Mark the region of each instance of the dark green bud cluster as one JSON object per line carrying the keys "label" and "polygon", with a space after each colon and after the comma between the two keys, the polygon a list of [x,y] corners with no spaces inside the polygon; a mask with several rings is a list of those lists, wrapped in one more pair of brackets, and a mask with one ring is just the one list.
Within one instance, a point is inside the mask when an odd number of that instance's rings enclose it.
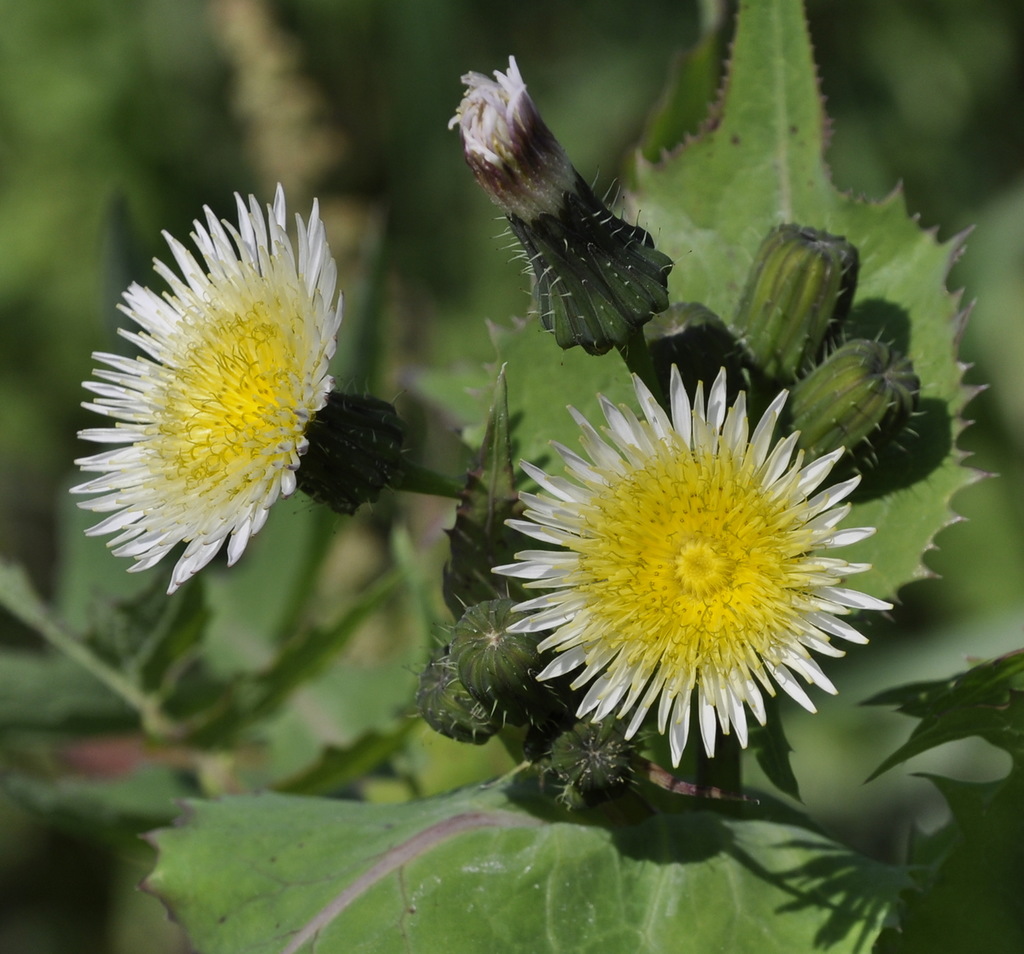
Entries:
{"label": "dark green bud cluster", "polygon": [[722,367],[726,368],[728,381],[738,389],[742,380],[743,352],[734,335],[718,315],[701,303],[675,303],[652,321],[645,330],[654,367],[664,393],[668,394],[671,368],[676,365],[688,393],[693,393],[699,381],[708,384],[714,380]]}
{"label": "dark green bud cluster", "polygon": [[534,677],[543,667],[537,647],[538,635],[529,633],[509,633],[506,628],[515,620],[512,600],[494,600],[470,607],[454,627],[449,651],[461,681],[471,695],[483,706],[508,724],[519,725],[545,720],[562,707],[549,684],[540,682]]}
{"label": "dark green bud cluster", "polygon": [[857,249],[843,238],[801,226],[786,224],[772,230],[758,249],[732,324],[733,329],[745,346],[752,364],[772,381],[789,384],[817,360],[829,340],[833,340],[851,305],[857,282],[858,256]]}
{"label": "dark green bud cluster", "polygon": [[843,344],[792,388],[790,409],[794,428],[800,431],[798,446],[806,450],[811,457],[818,457],[841,447],[853,448],[868,442],[876,449],[901,431],[917,406],[920,383],[910,361],[893,349],[877,341],[854,339]]}
{"label": "dark green bud cluster", "polygon": [[558,788],[560,801],[572,809],[588,807],[624,794],[632,782],[635,744],[624,739],[622,722],[610,718],[599,724],[577,720],[573,713],[579,705],[580,693],[572,689],[566,677],[540,682],[535,677],[548,660],[537,651],[538,635],[507,632],[515,618],[512,600],[492,600],[468,608],[458,622],[445,630],[449,642],[437,651],[420,676],[416,703],[423,718],[436,731],[458,741],[480,745],[505,726],[525,727],[522,743],[524,758]]}
{"label": "dark green bud cluster", "polygon": [[455,663],[447,645],[439,650],[420,674],[416,702],[419,713],[431,728],[441,734],[460,742],[475,744],[483,744],[501,728],[501,719],[474,698],[460,681]]}
{"label": "dark green bud cluster", "polygon": [[298,489],[341,514],[352,514],[363,504],[375,501],[384,487],[396,484],[404,472],[402,453],[405,427],[392,405],[372,396],[332,392],[325,407],[318,411],[306,431],[308,446],[296,474]]}
{"label": "dark green bud cluster", "polygon": [[[556,689],[535,679],[543,664],[536,647],[540,638],[535,634],[508,633],[507,628],[513,620],[513,600],[490,600],[470,607],[450,630],[450,641],[421,674],[417,703],[428,724],[438,732],[465,742],[467,724],[472,727],[470,742],[483,741],[504,725],[520,726],[547,720],[562,713],[565,706]],[[454,708],[450,714],[444,713],[444,706],[450,701]],[[491,730],[482,736],[484,722]]]}
{"label": "dark green bud cluster", "polygon": [[634,778],[633,765],[634,745],[623,737],[623,724],[617,720],[606,720],[600,723],[578,722],[551,741],[548,765],[549,771],[561,785],[560,798],[569,808],[589,807],[619,797],[627,791]]}

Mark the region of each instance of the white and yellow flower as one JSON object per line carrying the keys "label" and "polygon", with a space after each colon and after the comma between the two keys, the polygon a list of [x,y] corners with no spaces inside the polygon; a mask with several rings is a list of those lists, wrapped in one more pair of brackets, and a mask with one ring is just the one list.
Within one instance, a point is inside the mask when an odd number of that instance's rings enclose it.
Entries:
{"label": "white and yellow flower", "polygon": [[551,476],[529,463],[522,466],[544,492],[523,495],[527,519],[511,522],[520,532],[556,548],[518,552],[518,562],[494,569],[550,592],[517,606],[526,615],[510,629],[525,632],[552,631],[539,645],[558,654],[539,675],[540,680],[578,671],[574,686],[590,686],[577,710],[579,716],[629,718],[626,737],[633,737],[652,708],[660,731],[668,735],[674,765],[679,762],[687,742],[694,694],[700,734],[707,754],[714,755],[717,728],[747,745],[747,707],[762,725],[766,717],[762,691],[774,696],[777,685],[811,712],[815,708],[797,677],[828,692],[836,691],[811,654],[842,656],[831,638],[862,644],[867,640],[843,618],[853,610],[888,610],[890,604],[842,585],[846,577],[870,568],[825,554],[870,536],[873,528],[836,529],[851,507],[841,503],[859,483],[856,477],[819,491],[842,450],[805,464],[793,434],[773,445],[773,433],[787,394],[779,394],[750,434],[744,394],[727,407],[725,371],[717,377],[706,399],[700,385],[691,404],[678,372],[673,368],[668,415],[638,378],[633,380],[643,419],[601,397],[607,427],[604,438],[579,412],[570,409],[582,432],[581,442],[588,459],[556,443],[568,476]]}
{"label": "white and yellow flower", "polygon": [[83,471],[100,475],[72,489],[73,493],[97,495],[79,506],[109,515],[87,532],[91,535],[116,534],[108,544],[116,555],[134,558],[133,571],[150,568],[182,542],[186,545],[173,570],[170,592],[207,564],[226,542],[228,563],[237,562],[251,537],[262,527],[275,500],[293,493],[310,422],[327,401],[333,382],[328,371],[342,314],[341,297],[336,295],[336,270],[315,202],[308,223],[296,215],[297,242],[288,237],[284,194],[280,187],[265,213],[252,196],[247,204],[237,195],[238,225],[218,220],[208,208],[192,235],[202,262],[173,237],[164,233],[181,275],[157,260],[155,270],[170,288],[161,295],[133,283],[120,307],[141,330],[120,332],[143,353],[133,358],[99,351],[93,357],[104,364],[84,386],[98,397],[83,406],[116,421],[113,426],[84,429],[78,436],[97,443],[127,445],[76,460]]}

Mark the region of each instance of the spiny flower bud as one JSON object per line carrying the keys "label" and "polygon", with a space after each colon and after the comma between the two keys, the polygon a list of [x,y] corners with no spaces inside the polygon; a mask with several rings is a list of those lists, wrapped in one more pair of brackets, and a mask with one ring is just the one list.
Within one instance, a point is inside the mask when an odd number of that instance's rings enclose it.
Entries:
{"label": "spiny flower bud", "polygon": [[857,249],[843,238],[809,228],[786,223],[772,230],[759,248],[733,321],[733,329],[742,340],[756,367],[767,377],[778,382],[790,383],[820,355],[824,344],[831,339],[848,313],[855,292],[858,269]]}
{"label": "spiny flower bud", "polygon": [[457,741],[475,744],[484,744],[501,726],[501,719],[494,716],[470,695],[459,679],[454,661],[445,646],[434,656],[420,675],[416,701],[419,712],[428,725],[439,733]]}
{"label": "spiny flower bud", "polygon": [[298,488],[316,500],[343,514],[353,514],[361,504],[375,501],[383,487],[395,484],[405,471],[401,454],[404,436],[404,425],[391,404],[368,395],[356,395],[331,392],[325,406],[318,411],[306,431],[308,446],[296,476]]}
{"label": "spiny flower bud", "polygon": [[692,393],[700,382],[714,381],[722,367],[726,369],[728,381],[738,386],[742,379],[741,349],[729,329],[720,318],[702,303],[675,303],[654,319],[645,329],[654,366],[664,392],[669,393],[672,366],[677,367],[687,391]]}
{"label": "spiny flower bud", "polygon": [[508,633],[507,628],[515,619],[512,600],[493,600],[470,607],[453,629],[450,652],[461,681],[473,698],[498,719],[516,725],[538,722],[547,718],[561,706],[557,696],[549,685],[537,681],[535,676],[543,667],[537,648],[539,637],[531,633]]}
{"label": "spiny flower bud", "polygon": [[800,431],[798,446],[806,450],[811,457],[817,457],[842,447],[852,450],[869,440],[875,449],[900,432],[917,405],[920,383],[910,360],[885,344],[873,340],[855,339],[844,344],[792,388],[791,407],[794,428]]}
{"label": "spiny flower bud", "polygon": [[550,752],[550,770],[563,783],[562,800],[571,808],[594,805],[623,794],[633,779],[632,759],[634,751],[633,745],[624,738],[622,722],[607,720],[601,723],[579,722],[552,741]]}
{"label": "spiny flower bud", "polygon": [[543,328],[553,332],[562,349],[578,345],[593,355],[627,343],[632,333],[668,305],[667,278],[673,262],[655,248],[651,236],[644,230],[613,215],[573,167],[562,146],[548,129],[528,93],[513,56],[506,73],[494,72],[495,80],[474,72],[461,77],[468,88],[455,116],[448,125],[460,127],[466,160],[486,194],[503,210],[534,271],[539,312]]}

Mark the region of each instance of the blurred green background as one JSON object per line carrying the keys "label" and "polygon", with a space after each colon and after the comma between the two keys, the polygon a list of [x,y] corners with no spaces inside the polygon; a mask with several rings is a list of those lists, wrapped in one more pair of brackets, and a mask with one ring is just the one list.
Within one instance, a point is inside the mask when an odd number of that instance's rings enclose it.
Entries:
{"label": "blurred green background", "polygon": [[[160,229],[184,239],[204,203],[230,216],[234,190],[270,198],[274,183],[284,182],[292,209],[305,213],[313,194],[320,197],[352,314],[370,314],[391,346],[385,361],[370,365],[341,357],[342,383],[372,387],[385,398],[415,390],[416,369],[439,364],[465,368],[491,357],[486,321],[502,322],[527,310],[526,279],[511,259],[502,226],[461,160],[458,137],[445,126],[461,97],[463,71],[502,69],[513,52],[542,111],[584,175],[611,187],[665,81],[670,63],[720,11],[708,0],[487,3],[463,0],[1,0],[0,71],[0,552],[25,562],[42,591],[55,592],[61,575],[58,522],[82,447],[74,432],[93,423],[79,406],[94,350],[114,348],[119,294],[132,279],[151,284],[150,256],[166,257]],[[808,12],[833,132],[829,158],[837,186],[880,199],[902,181],[909,210],[944,239],[975,226],[949,282],[975,304],[963,345],[968,382],[991,385],[968,408],[975,423],[961,439],[973,465],[999,475],[965,490],[954,505],[969,520],[945,531],[926,563],[940,576],[907,586],[891,621],[871,626],[872,645],[829,669],[842,692],[821,705],[823,716],[786,722],[811,815],[845,840],[882,858],[898,858],[911,823],[938,824],[944,809],[928,783],[903,772],[865,787],[861,781],[910,729],[896,716],[857,708],[857,702],[890,685],[955,673],[971,657],[991,656],[1024,645],[1024,503],[1018,490],[1024,470],[1024,4],[1015,0],[810,0]],[[184,949],[156,903],[133,890],[146,867],[82,839],[42,827],[0,795],[0,950],[13,954],[171,952]],[[954,746],[911,762],[911,770],[947,771],[968,778],[995,777],[1006,767],[980,744]],[[436,555],[444,512],[413,520],[416,544]],[[423,454],[441,459],[456,452],[442,420]],[[0,641],[29,646],[33,637],[3,618]],[[121,566],[94,540],[93,557]]]}

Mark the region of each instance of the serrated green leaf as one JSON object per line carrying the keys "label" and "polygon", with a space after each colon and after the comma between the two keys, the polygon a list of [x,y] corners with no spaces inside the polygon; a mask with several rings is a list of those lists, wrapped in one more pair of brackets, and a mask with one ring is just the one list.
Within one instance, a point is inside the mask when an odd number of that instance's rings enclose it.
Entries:
{"label": "serrated green leaf", "polygon": [[672,63],[670,76],[660,99],[648,117],[646,125],[638,150],[649,161],[659,161],[663,152],[673,149],[689,135],[694,134],[707,119],[707,108],[714,99],[721,77],[722,59],[725,46],[726,4],[714,1],[704,4],[701,36],[693,47],[678,55]]}
{"label": "serrated green leaf", "polygon": [[1020,902],[1020,888],[1024,874],[1024,772],[1017,765],[998,785],[970,786],[947,779],[932,778],[952,806],[958,835],[939,863],[932,869],[921,890],[904,893],[905,912],[901,918],[898,951],[902,954],[931,954],[938,951],[960,952],[983,951],[987,954],[1014,954],[1024,949],[1024,909]]}
{"label": "serrated green leaf", "polygon": [[578,447],[580,431],[567,410],[568,405],[574,406],[594,422],[602,421],[597,394],[603,394],[614,402],[632,403],[635,399],[629,376],[618,354],[614,352],[598,357],[590,356],[580,349],[560,350],[551,335],[541,330],[535,321],[518,328],[496,330],[494,338],[499,358],[504,364],[508,383],[508,403],[513,439],[513,456],[545,468],[553,459],[552,442],[561,442],[572,448]]}
{"label": "serrated green leaf", "polygon": [[879,204],[859,201],[838,192],[831,183],[823,157],[826,127],[802,5],[798,0],[767,0],[742,6],[718,123],[658,166],[639,159],[632,202],[659,246],[677,262],[669,279],[672,300],[699,301],[727,319],[734,312],[756,249],[771,227],[787,221],[846,236],[860,251],[861,267],[857,297],[846,326],[849,337],[882,338],[909,355],[922,382],[920,410],[909,431],[879,453],[877,465],[867,472],[847,525],[876,526],[878,534],[843,553],[848,559],[872,563],[873,570],[857,578],[857,589],[884,596],[925,573],[919,559],[936,532],[951,521],[950,496],[974,478],[960,464],[955,442],[967,393],[954,352],[962,321],[957,298],[945,289],[946,274],[961,245],[959,238],[942,244],[909,217],[898,191]]}
{"label": "serrated green leaf", "polygon": [[898,891],[908,883],[902,871],[867,860],[806,829],[761,821],[735,821],[709,812],[654,817],[639,825],[613,830],[568,822],[546,823],[528,810],[529,792],[492,787],[401,805],[377,805],[264,795],[193,804],[183,824],[154,834],[160,862],[144,887],[161,898],[202,954],[299,954],[355,954],[396,950],[415,952],[584,952],[651,954],[680,950],[786,952],[822,949],[832,952],[867,951]]}
{"label": "serrated green leaf", "polygon": [[870,776],[869,780],[914,756],[944,743],[972,736],[978,736],[1007,751],[1018,761],[1024,759],[1024,650],[977,665],[952,679],[911,685],[888,691],[868,700],[869,705],[900,703],[898,710],[921,719],[907,742],[885,760]]}
{"label": "serrated green leaf", "polygon": [[484,437],[476,457],[475,467],[469,471],[465,488],[462,492],[454,526],[449,532],[451,555],[444,573],[443,591],[446,604],[455,618],[460,617],[467,606],[488,600],[506,597],[525,598],[513,581],[496,577],[489,572],[492,566],[512,561],[518,536],[504,524],[507,519],[520,515],[522,510],[515,488],[515,476],[511,453],[511,440],[506,379],[504,368],[498,374]]}

